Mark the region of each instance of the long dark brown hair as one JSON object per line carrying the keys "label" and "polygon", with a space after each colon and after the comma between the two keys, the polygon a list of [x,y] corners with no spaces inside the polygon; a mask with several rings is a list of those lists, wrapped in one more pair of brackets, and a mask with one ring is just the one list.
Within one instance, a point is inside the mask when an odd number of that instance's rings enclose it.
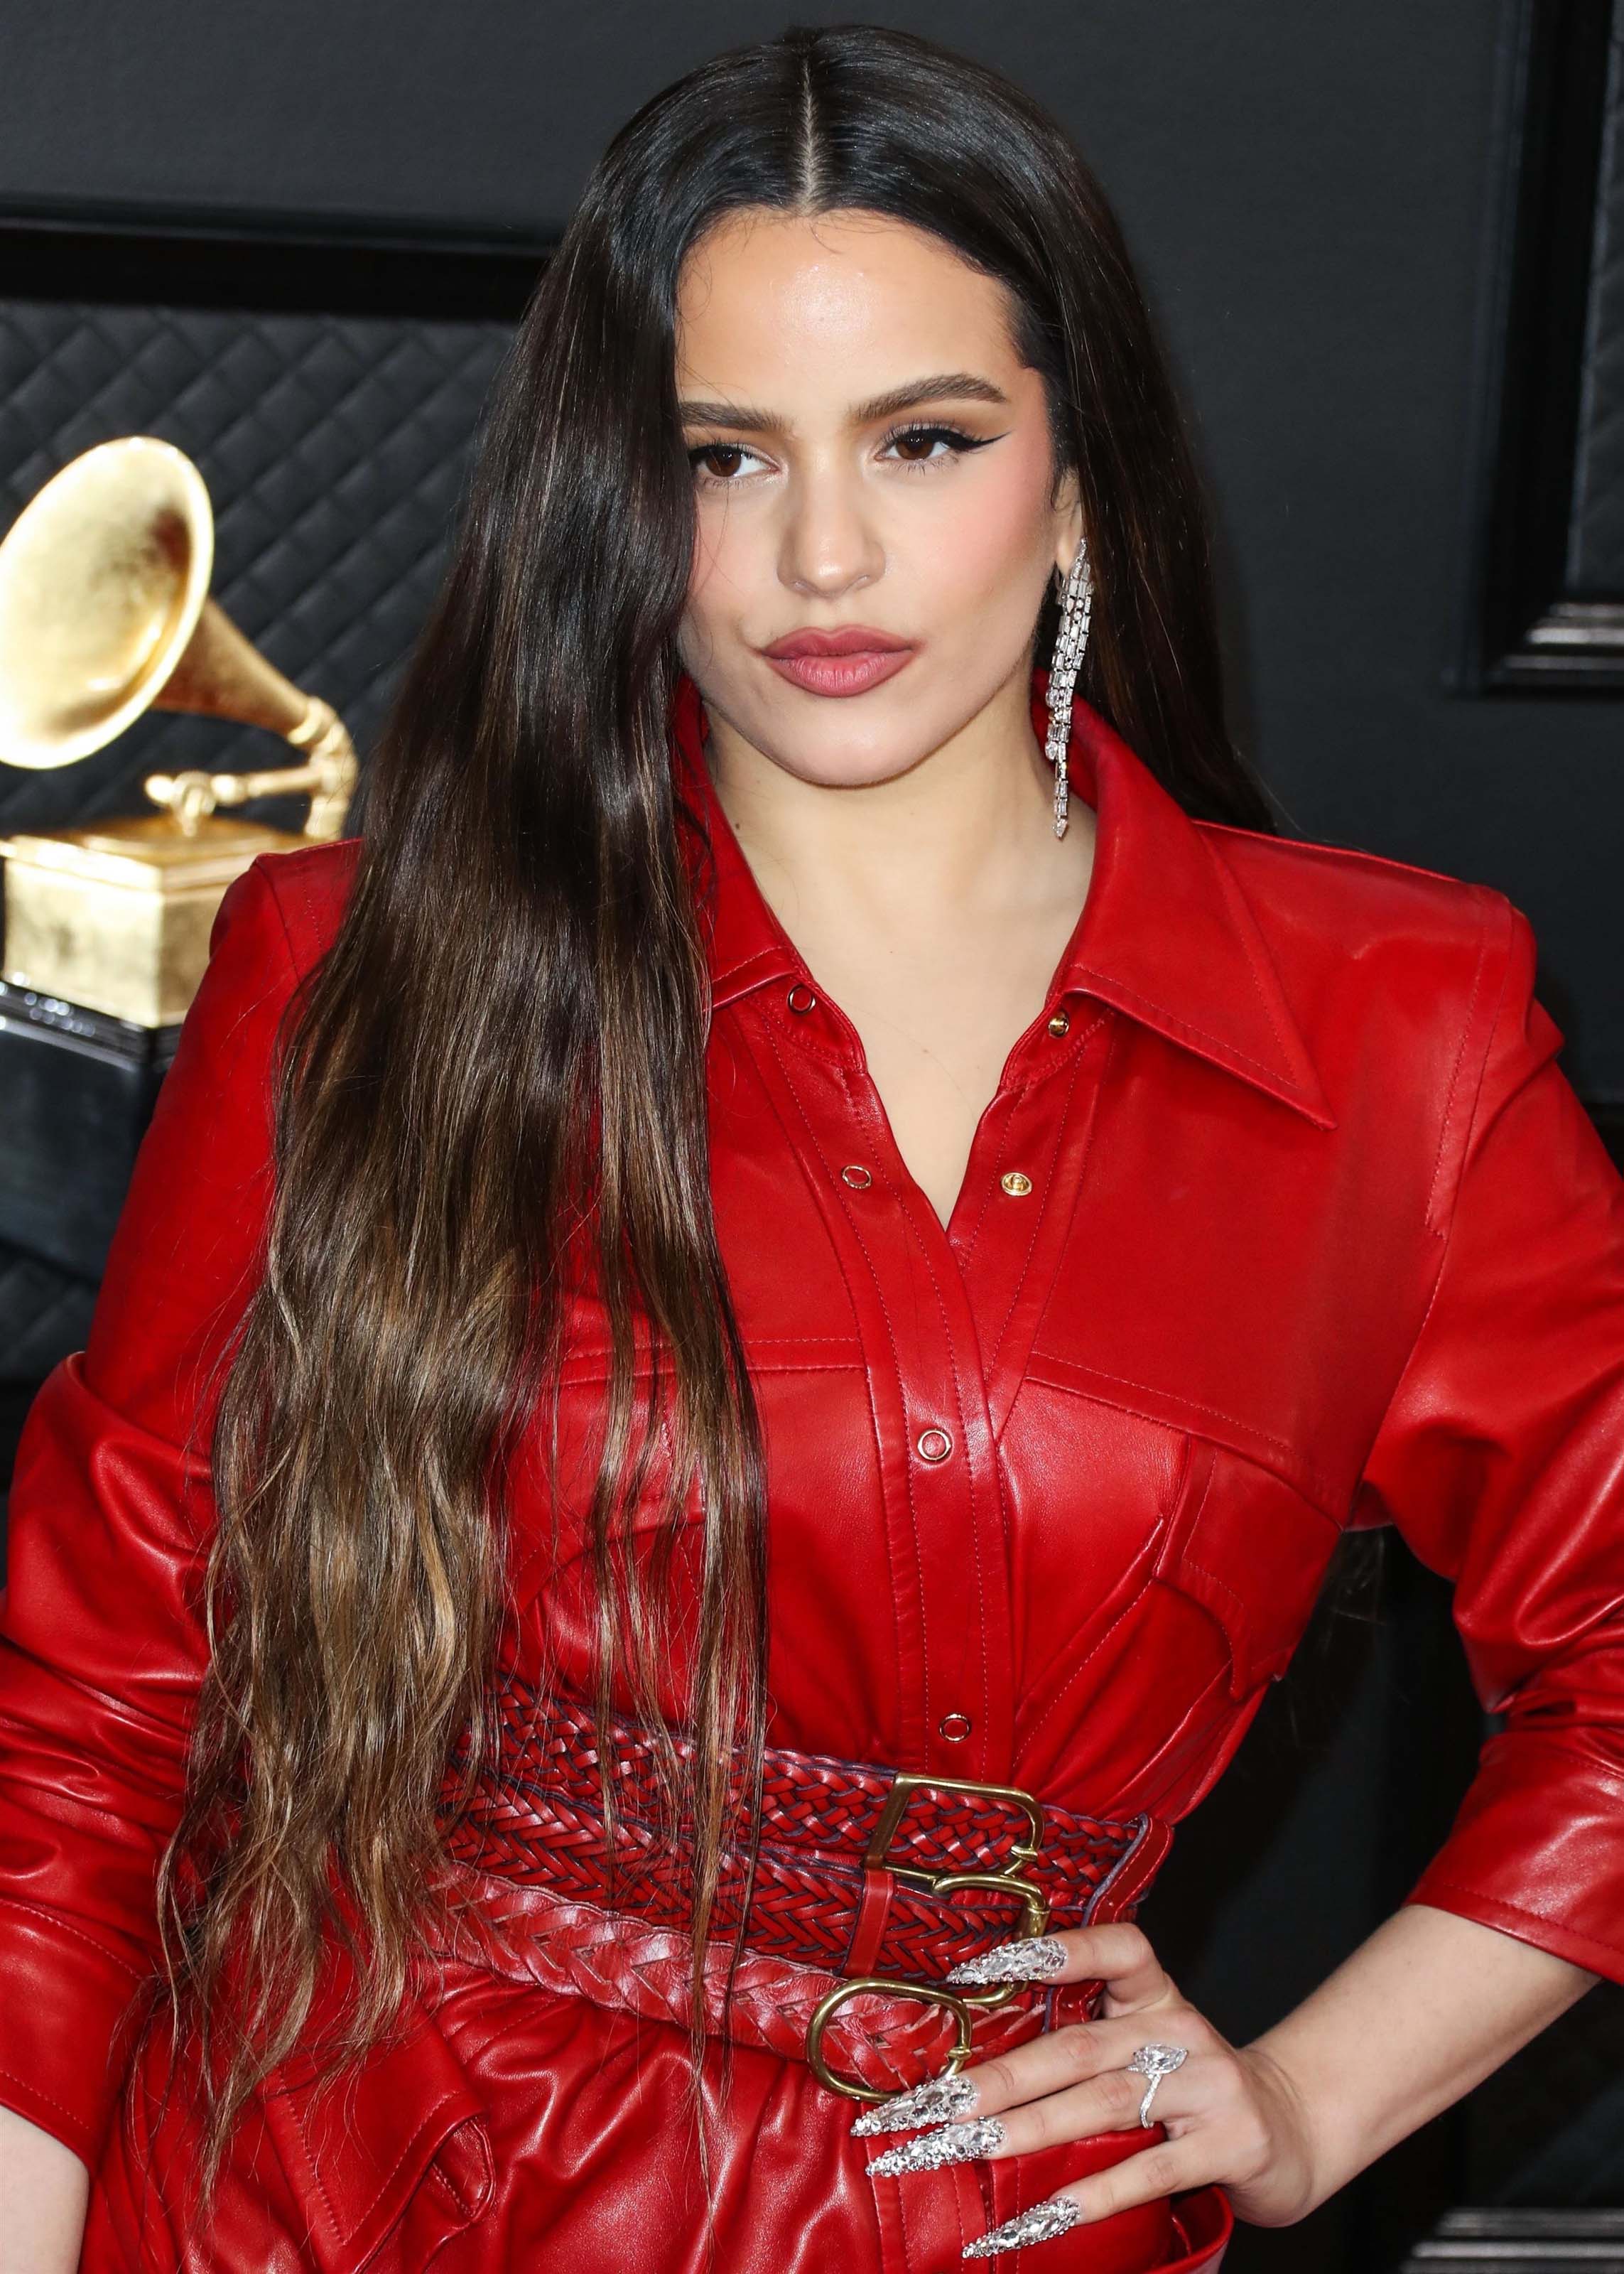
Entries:
{"label": "long dark brown hair", "polygon": [[[673,320],[680,268],[697,238],[734,208],[873,210],[928,230],[1008,289],[1020,354],[1046,383],[1058,474],[1077,471],[1098,588],[1081,689],[1190,813],[1268,832],[1271,811],[1226,733],[1205,506],[1176,396],[1116,221],[1096,180],[1055,120],[1000,75],[913,36],[854,25],[790,33],[707,63],[646,104],[608,146],[531,300],[492,394],[453,558],[371,764],[357,867],[335,944],[291,1010],[275,1094],[275,1183],[267,1261],[220,1397],[211,1453],[220,1522],[208,1571],[213,1656],[198,1719],[186,1814],[165,1861],[160,1894],[171,1999],[207,2039],[208,2172],[245,2097],[299,2040],[334,1937],[363,1958],[344,2045],[360,2051],[396,2011],[442,1893],[443,1776],[459,1745],[479,1765],[504,1598],[503,1476],[554,1374],[583,1254],[613,1343],[590,1531],[600,1725],[617,1668],[658,1727],[649,1675],[667,1612],[615,1547],[644,1479],[635,1452],[654,1394],[668,1435],[662,1526],[703,1516],[686,1768],[667,1753],[671,1811],[692,1845],[695,2079],[703,2036],[703,1968],[724,1844],[741,1834],[753,1864],[764,1707],[764,1487],[758,1427],[714,1227],[706,1162],[706,959],[673,805],[668,723],[695,512],[674,393]],[[651,1394],[634,1358],[640,1339],[661,1361]]]}

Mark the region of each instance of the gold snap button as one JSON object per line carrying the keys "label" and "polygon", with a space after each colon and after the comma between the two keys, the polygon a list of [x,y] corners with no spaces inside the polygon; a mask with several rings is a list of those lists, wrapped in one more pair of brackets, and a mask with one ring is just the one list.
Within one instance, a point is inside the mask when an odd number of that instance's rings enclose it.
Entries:
{"label": "gold snap button", "polygon": [[1011,1171],[1004,1173],[1001,1178],[1002,1188],[1005,1193],[1012,1197],[1022,1197],[1030,1193],[1033,1188],[1031,1178],[1020,1171]]}
{"label": "gold snap button", "polygon": [[921,1458],[931,1464],[938,1464],[948,1458],[953,1449],[953,1442],[950,1433],[940,1427],[930,1427],[921,1432],[916,1442],[916,1449]]}
{"label": "gold snap button", "polygon": [[792,1012],[803,1014],[815,1007],[817,998],[810,987],[802,983],[797,983],[789,990],[786,998],[787,1004]]}
{"label": "gold snap button", "polygon": [[1063,1007],[1056,1010],[1048,1021],[1048,1032],[1057,1037],[1064,1036],[1069,1031],[1070,1022],[1069,1013]]}
{"label": "gold snap button", "polygon": [[853,1190],[866,1190],[871,1186],[872,1178],[870,1171],[859,1164],[845,1166],[840,1172],[842,1179]]}
{"label": "gold snap button", "polygon": [[973,1724],[970,1716],[956,1711],[944,1715],[938,1725],[938,1735],[950,1743],[961,1743],[971,1734]]}

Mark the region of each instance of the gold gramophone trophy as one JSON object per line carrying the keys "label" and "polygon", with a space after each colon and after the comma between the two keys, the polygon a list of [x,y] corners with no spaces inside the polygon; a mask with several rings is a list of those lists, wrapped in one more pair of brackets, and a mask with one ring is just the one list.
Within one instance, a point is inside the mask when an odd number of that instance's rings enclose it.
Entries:
{"label": "gold gramophone trophy", "polygon": [[[272,666],[210,597],[214,523],[200,472],[182,450],[155,437],[132,436],[102,442],[72,460],[35,493],[0,545],[0,764],[41,770],[68,764],[106,745],[148,708],[202,713],[267,727],[305,754],[300,764],[239,775],[199,772],[148,775],[142,785],[158,810],[0,839],[6,866],[3,975],[7,983],[156,1029],[183,1019],[206,966],[211,922],[226,888],[258,853],[340,836],[357,777],[357,756],[343,725],[329,704],[297,689]],[[300,788],[312,794],[302,835],[220,814],[219,808]]]}

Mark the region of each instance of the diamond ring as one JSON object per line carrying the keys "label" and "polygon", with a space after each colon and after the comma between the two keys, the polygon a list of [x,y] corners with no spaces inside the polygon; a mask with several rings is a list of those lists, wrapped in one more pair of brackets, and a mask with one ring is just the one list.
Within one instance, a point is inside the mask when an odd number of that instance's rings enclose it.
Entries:
{"label": "diamond ring", "polygon": [[1148,2043],[1137,2047],[1125,2066],[1129,2070],[1146,2076],[1149,2081],[1139,2107],[1139,2122],[1142,2127],[1149,2124],[1152,2102],[1161,2079],[1180,2067],[1187,2058],[1187,2047],[1162,2043]]}

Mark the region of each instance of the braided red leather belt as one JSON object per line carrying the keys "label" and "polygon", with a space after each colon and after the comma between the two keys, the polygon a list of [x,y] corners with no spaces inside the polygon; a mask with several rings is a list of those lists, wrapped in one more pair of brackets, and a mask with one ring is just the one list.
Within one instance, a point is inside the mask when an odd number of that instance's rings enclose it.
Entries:
{"label": "braided red leather belt", "polygon": [[[748,1953],[841,1977],[809,2017],[805,2057],[829,2089],[865,2099],[881,2093],[830,2071],[821,2053],[824,2025],[849,1999],[876,1992],[936,2007],[957,2023],[950,2067],[968,2057],[974,2014],[1005,2003],[1019,1985],[954,1989],[939,1979],[955,1962],[1012,1935],[1064,1930],[1121,1914],[1122,1899],[1142,1891],[1165,1846],[1168,1828],[1148,1814],[1113,1820],[1047,1805],[1020,1789],[768,1747],[764,1757],[761,1838],[744,1940]],[[618,1819],[613,1859],[605,1841],[591,1714],[568,1692],[545,1698],[510,1676],[499,1691],[500,1736],[464,1809],[447,1823],[447,1852],[478,1872],[635,1915],[658,1926],[681,1927],[689,1921],[689,1879],[658,1837],[654,1746],[644,1725],[619,1715],[609,1725]],[[737,1929],[745,1878],[744,1850],[726,1849],[710,1933],[729,1938]]]}

